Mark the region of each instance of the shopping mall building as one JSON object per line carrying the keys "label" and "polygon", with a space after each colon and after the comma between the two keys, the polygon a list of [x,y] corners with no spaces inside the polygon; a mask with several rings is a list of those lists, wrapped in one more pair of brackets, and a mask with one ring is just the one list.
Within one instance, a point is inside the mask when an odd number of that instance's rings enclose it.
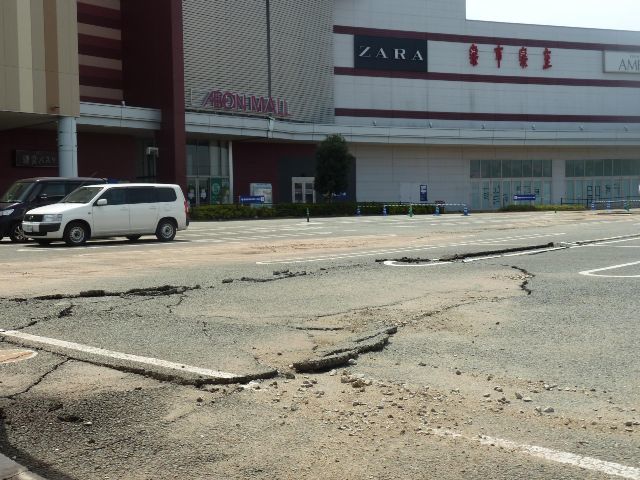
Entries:
{"label": "shopping mall building", "polygon": [[344,135],[355,158],[347,196],[350,200],[393,202],[445,201],[490,211],[512,202],[515,194],[535,194],[538,204],[637,196],[640,177],[640,32],[519,25],[466,20],[465,0],[3,0],[0,4],[2,24],[0,58],[0,190],[18,178],[63,175],[99,176],[128,181],[158,181],[182,184],[193,204],[230,203],[245,195],[270,193],[273,202],[319,202],[313,189],[316,145],[330,133]]}

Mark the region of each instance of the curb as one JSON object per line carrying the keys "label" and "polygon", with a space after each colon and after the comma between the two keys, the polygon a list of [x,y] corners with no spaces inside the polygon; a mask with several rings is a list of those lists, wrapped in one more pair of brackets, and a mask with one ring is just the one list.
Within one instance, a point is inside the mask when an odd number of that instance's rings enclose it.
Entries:
{"label": "curb", "polygon": [[22,466],[0,453],[0,480],[45,480],[44,478],[31,472],[25,467]]}

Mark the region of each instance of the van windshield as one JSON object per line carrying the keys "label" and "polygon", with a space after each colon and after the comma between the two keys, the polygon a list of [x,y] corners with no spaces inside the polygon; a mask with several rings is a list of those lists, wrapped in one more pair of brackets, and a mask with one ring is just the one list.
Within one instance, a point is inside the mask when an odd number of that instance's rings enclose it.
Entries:
{"label": "van windshield", "polygon": [[102,186],[95,186],[91,187],[81,187],[77,189],[64,198],[60,203],[74,203],[85,204],[90,202],[103,188]]}
{"label": "van windshield", "polygon": [[24,202],[27,198],[32,186],[35,182],[15,182],[0,198],[0,202],[8,203],[19,202]]}

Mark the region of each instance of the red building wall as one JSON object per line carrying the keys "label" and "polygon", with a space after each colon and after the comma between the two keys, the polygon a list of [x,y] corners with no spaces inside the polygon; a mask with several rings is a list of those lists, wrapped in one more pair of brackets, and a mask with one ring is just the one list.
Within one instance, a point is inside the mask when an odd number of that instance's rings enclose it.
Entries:
{"label": "red building wall", "polygon": [[[314,161],[316,145],[312,144],[272,144],[253,142],[234,142],[233,147],[234,179],[234,192],[236,199],[240,196],[250,195],[250,183],[271,183],[273,188],[273,203],[286,203],[291,202],[290,194],[291,188],[290,180],[290,176],[314,176],[314,172],[309,167],[309,163]],[[300,172],[290,165],[296,163],[296,159],[300,159]],[[291,171],[290,175],[283,175],[284,170]]]}
{"label": "red building wall", "polygon": [[[131,136],[90,133],[78,133],[78,157],[79,175],[130,181],[135,181],[136,176],[135,167],[136,155],[139,147],[135,138]],[[50,152],[57,155],[57,133],[52,130],[41,130],[19,129],[0,132],[0,188],[0,192],[4,192],[16,180],[27,178],[49,176],[58,177],[59,171],[57,167],[43,168],[15,167],[15,150],[40,151]]]}
{"label": "red building wall", "polygon": [[135,181],[136,177],[135,165],[138,149],[138,145],[135,138],[131,136],[94,133],[78,133],[78,175],[130,181]]}
{"label": "red building wall", "polygon": [[122,0],[121,5],[122,21],[123,71],[124,99],[127,105],[162,109],[162,127],[155,137],[160,150],[158,162],[158,180],[186,186],[186,148],[184,82],[184,62],[182,18],[182,0]]}
{"label": "red building wall", "polygon": [[58,176],[58,168],[45,168],[15,167],[15,150],[38,151],[44,151],[53,153],[57,155],[57,133],[54,131],[23,129],[0,131],[0,192],[4,192],[13,182],[19,179],[43,176]]}

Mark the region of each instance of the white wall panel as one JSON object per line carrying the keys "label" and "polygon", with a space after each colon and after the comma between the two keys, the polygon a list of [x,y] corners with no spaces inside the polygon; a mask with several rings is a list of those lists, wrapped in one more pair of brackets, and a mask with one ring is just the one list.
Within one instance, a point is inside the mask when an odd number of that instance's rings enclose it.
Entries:
{"label": "white wall panel", "polygon": [[[188,110],[201,108],[201,99],[205,92],[213,89],[267,97],[269,93],[269,74],[266,1],[253,0],[183,0],[185,68],[185,100]],[[309,122],[332,123],[334,110],[333,91],[333,0],[270,0],[271,45],[271,94],[273,98],[288,100],[291,120]]]}
{"label": "white wall panel", "polygon": [[285,98],[289,101],[291,113],[294,119],[322,123],[331,123],[334,117],[333,74],[333,0],[272,0],[271,3],[273,95],[279,98]]}
{"label": "white wall panel", "polygon": [[612,115],[635,116],[640,112],[640,97],[636,89],[624,88],[537,85],[531,84],[503,84],[385,78],[381,77],[364,77],[336,76],[336,108],[451,112],[536,114],[549,115]]}
{"label": "white wall panel", "polygon": [[268,95],[268,71],[266,35],[267,31],[265,3],[252,0],[183,0],[185,75],[185,96],[187,109],[199,106],[190,104],[190,89],[198,90],[198,94],[204,91],[218,89],[258,95]]}

